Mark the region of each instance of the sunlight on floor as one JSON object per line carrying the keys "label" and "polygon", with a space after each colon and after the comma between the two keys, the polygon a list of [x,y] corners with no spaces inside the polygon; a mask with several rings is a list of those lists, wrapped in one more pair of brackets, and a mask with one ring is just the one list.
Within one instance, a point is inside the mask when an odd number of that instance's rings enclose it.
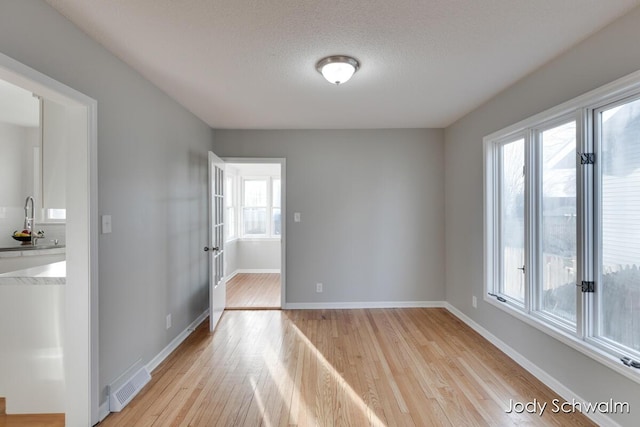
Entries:
{"label": "sunlight on floor", "polygon": [[265,406],[262,400],[259,392],[257,386],[257,384],[254,378],[250,378],[250,382],[252,387],[254,391],[254,396],[259,409],[262,416],[262,420],[266,427],[271,427],[272,425],[268,417],[267,411],[265,410]]}
{"label": "sunlight on floor", "polygon": [[[315,424],[318,420],[314,419],[311,410],[316,406],[316,402],[309,403],[301,402],[302,396],[297,384],[301,384],[305,346],[307,350],[321,368],[330,375],[330,379],[334,381],[338,389],[338,394],[342,394],[348,398],[368,421],[370,426],[381,427],[387,426],[363,400],[315,346],[296,326],[292,324],[292,329],[296,334],[300,343],[297,354],[298,361],[295,378],[291,377],[272,348],[268,347],[265,353],[265,361],[271,376],[276,382],[279,393],[283,401],[287,402],[286,395],[287,386],[277,379],[285,378],[293,389],[291,402],[287,407],[289,414],[289,424],[298,424],[300,412],[300,403],[304,404],[307,411],[307,415],[312,417],[311,422]],[[266,412],[257,390],[255,379],[250,379],[266,425],[271,425],[266,417]]]}

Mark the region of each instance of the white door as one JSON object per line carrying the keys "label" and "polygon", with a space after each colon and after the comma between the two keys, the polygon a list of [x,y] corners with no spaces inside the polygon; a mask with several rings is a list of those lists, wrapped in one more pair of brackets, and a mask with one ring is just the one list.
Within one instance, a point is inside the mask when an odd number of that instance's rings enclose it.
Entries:
{"label": "white door", "polygon": [[224,242],[225,238],[224,231],[224,197],[223,193],[224,185],[224,162],[212,152],[208,152],[209,172],[209,186],[208,195],[209,217],[209,244],[204,249],[208,254],[209,260],[210,330],[213,331],[221,317],[225,307],[226,293],[226,283],[224,275]]}

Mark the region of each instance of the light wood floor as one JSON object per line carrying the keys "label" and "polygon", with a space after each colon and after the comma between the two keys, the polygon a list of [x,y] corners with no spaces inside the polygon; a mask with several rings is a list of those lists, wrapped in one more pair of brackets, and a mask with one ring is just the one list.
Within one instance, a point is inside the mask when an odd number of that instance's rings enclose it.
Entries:
{"label": "light wood floor", "polygon": [[594,425],[581,414],[555,414],[548,410],[542,415],[504,413],[511,398],[525,403],[534,399],[551,404],[552,400],[559,397],[492,345],[444,309],[378,309],[374,310],[262,311],[226,311],[214,334],[209,333],[206,321],[152,374],[152,381],[121,413],[108,416],[101,426],[288,426],[452,426],[477,425],[506,426],[510,425],[571,426]]}
{"label": "light wood floor", "polygon": [[259,274],[251,273],[240,273],[227,282],[226,299],[226,309],[269,309],[280,308],[281,291],[280,274],[274,273],[263,273]]}
{"label": "light wood floor", "polygon": [[65,414],[28,414],[12,415],[14,414],[6,415],[6,400],[4,397],[0,397],[0,427],[64,427],[65,423]]}
{"label": "light wood floor", "polygon": [[64,414],[34,414],[32,415],[0,415],[0,427],[65,427]]}

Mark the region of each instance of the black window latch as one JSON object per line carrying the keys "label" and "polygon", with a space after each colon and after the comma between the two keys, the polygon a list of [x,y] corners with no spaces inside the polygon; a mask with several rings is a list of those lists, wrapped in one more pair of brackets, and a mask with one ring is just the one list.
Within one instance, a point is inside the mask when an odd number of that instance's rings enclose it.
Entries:
{"label": "black window latch", "polygon": [[488,293],[489,296],[491,296],[495,297],[498,301],[502,302],[506,302],[508,301],[504,298],[498,295],[492,293]]}
{"label": "black window latch", "polygon": [[620,359],[624,365],[638,369],[640,369],[640,362],[634,360],[629,358],[630,357],[623,357]]}

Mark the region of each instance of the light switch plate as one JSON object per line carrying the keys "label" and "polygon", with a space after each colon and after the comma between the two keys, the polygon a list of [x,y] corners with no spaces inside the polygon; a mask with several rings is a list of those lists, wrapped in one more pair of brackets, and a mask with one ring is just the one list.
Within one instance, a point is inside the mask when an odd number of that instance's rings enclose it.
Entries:
{"label": "light switch plate", "polygon": [[111,215],[103,215],[102,218],[102,234],[107,234],[112,232],[112,222]]}
{"label": "light switch plate", "polygon": [[300,222],[301,220],[301,214],[299,212],[295,212],[294,215],[294,222]]}

